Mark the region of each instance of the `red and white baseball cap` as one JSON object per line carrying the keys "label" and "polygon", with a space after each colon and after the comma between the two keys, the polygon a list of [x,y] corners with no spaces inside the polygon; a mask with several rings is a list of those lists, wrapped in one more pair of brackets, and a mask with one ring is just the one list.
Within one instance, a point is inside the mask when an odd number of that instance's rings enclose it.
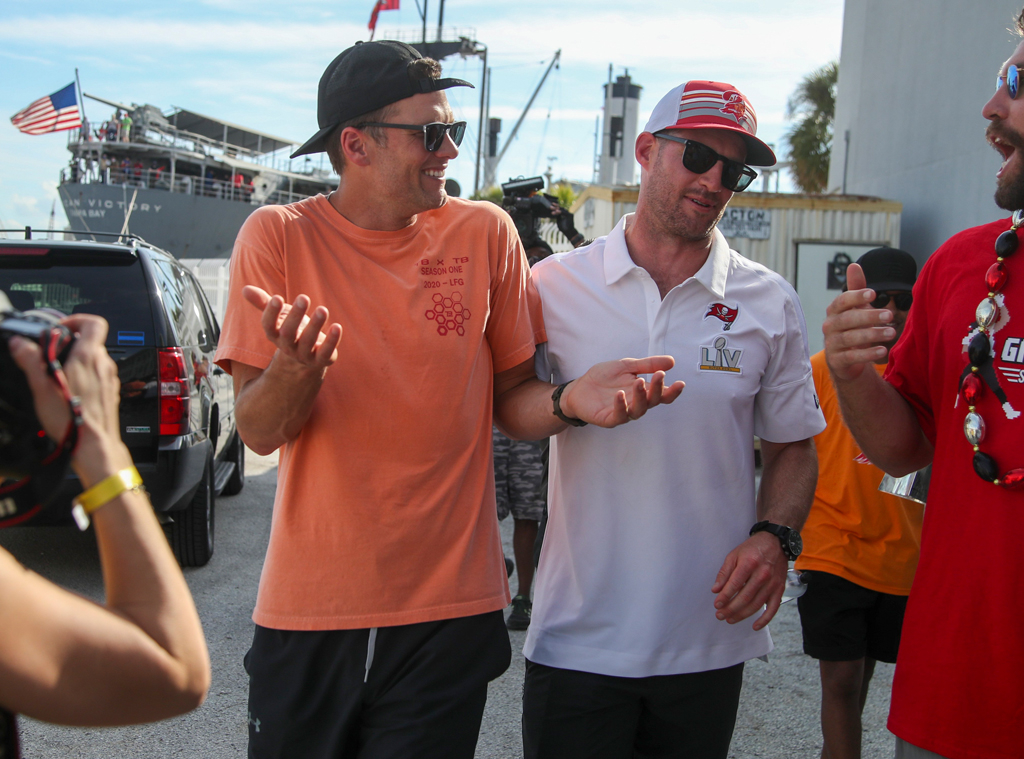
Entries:
{"label": "red and white baseball cap", "polygon": [[748,99],[731,84],[711,81],[694,80],[675,87],[662,98],[654,109],[644,131],[654,134],[665,129],[721,129],[738,133],[744,140],[747,146],[747,164],[764,167],[773,166],[777,161],[775,154],[767,144],[756,138],[756,114]]}

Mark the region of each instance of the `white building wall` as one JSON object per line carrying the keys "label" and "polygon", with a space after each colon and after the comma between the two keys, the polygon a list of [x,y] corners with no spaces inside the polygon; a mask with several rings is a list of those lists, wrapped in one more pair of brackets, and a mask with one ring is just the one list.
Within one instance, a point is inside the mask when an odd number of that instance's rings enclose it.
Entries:
{"label": "white building wall", "polygon": [[[995,174],[1002,159],[986,144],[981,109],[992,93],[998,69],[1020,40],[1010,31],[1023,0],[846,0],[829,191],[842,192],[845,157],[847,194],[886,197],[903,203],[901,234],[903,247],[923,260],[954,232],[1007,215],[994,205]],[[844,134],[849,130],[848,156]]]}

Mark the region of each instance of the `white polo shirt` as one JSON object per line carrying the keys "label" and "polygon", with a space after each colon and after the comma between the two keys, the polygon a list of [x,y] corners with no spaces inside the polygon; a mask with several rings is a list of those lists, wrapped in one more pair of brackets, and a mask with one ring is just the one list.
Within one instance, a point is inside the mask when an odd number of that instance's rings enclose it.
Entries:
{"label": "white polo shirt", "polygon": [[733,625],[716,619],[711,588],[727,553],[746,539],[756,520],[753,435],[778,443],[810,438],[825,428],[813,386],[803,314],[795,291],[782,277],[734,252],[716,228],[709,258],[696,275],[672,289],[662,301],[656,282],[630,259],[623,232],[633,215],[626,216],[609,235],[584,248],[550,257],[534,266],[533,276],[541,295],[548,343],[538,348],[538,376],[559,384],[579,376],[595,363],[623,357],[669,354],[677,360],[666,381],[685,380],[686,388],[677,401],[618,428],[571,427],[552,438],[548,521],[539,567],[532,618],[524,650],[527,659],[545,665],[616,676],[639,677],[703,671],[725,667],[768,653],[773,648],[768,630],[752,631],[755,617]]}

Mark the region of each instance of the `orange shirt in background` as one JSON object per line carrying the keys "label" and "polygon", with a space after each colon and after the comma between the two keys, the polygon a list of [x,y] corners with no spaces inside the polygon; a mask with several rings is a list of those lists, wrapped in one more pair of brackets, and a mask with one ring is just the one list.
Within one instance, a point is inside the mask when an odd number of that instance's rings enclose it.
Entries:
{"label": "orange shirt in background", "polygon": [[[877,490],[884,473],[868,462],[842,420],[836,395],[822,351],[811,357],[813,376],[827,428],[814,438],[819,462],[819,475],[813,505],[801,533],[805,548],[794,566],[799,570],[818,570],[839,576],[865,588],[894,595],[909,595],[918,560],[923,512],[922,505]],[[875,370],[881,375],[886,367],[875,365]]]}
{"label": "orange shirt in background", "polygon": [[306,427],[282,449],[270,539],[253,619],[259,626],[293,630],[352,629],[409,624],[478,614],[505,608],[509,597],[496,513],[491,446],[493,375],[532,358],[535,344],[545,340],[537,297],[512,220],[495,205],[452,198],[441,208],[418,215],[414,224],[398,231],[369,231],[351,224],[321,195],[291,205],[260,207],[243,225],[232,253],[229,303],[216,361],[229,371],[233,360],[264,369],[275,352],[260,326],[260,312],[242,299],[241,287],[251,283],[290,301],[303,292],[344,327],[337,362],[329,368]]}

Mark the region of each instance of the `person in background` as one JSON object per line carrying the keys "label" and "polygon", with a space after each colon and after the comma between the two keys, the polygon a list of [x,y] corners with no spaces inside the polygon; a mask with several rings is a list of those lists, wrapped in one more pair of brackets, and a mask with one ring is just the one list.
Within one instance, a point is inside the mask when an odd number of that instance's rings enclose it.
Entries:
{"label": "person in background", "polygon": [[[819,464],[819,477],[812,508],[802,531],[803,549],[795,564],[808,588],[798,600],[805,653],[819,661],[821,688],[822,759],[859,759],[861,752],[861,718],[876,660],[895,664],[905,608],[918,561],[923,513],[921,505],[877,490],[884,474],[864,456],[842,419],[823,350],[811,357],[815,386],[828,427],[814,438]],[[918,269],[913,256],[902,250],[885,247],[868,251],[856,261],[877,296],[871,307],[892,311],[895,334],[881,345],[891,350],[902,333],[913,300],[912,291]],[[887,365],[884,358],[874,364],[875,373],[882,374]]]}
{"label": "person in background", "polygon": [[[77,314],[62,321],[78,338],[62,368],[70,392],[79,398],[82,420],[71,464],[86,490],[79,498],[94,523],[104,582],[106,603],[97,604],[61,588],[22,567],[7,551],[0,549],[0,699],[0,713],[6,712],[9,739],[12,712],[65,725],[94,726],[126,725],[165,719],[194,709],[202,703],[210,684],[210,666],[205,640],[192,597],[143,489],[129,452],[120,439],[118,369],[103,347],[108,325],[98,317]],[[15,337],[8,342],[11,355],[28,379],[38,417],[48,434],[57,441],[66,433],[71,417],[66,397],[48,373],[38,344]]]}
{"label": "person in background", "polygon": [[545,515],[547,499],[546,457],[547,453],[547,441],[511,440],[494,427],[492,436],[498,521],[502,521],[511,514],[514,520],[513,547],[517,577],[517,592],[512,599],[510,615],[505,622],[509,630],[526,630],[529,626],[532,610],[531,591],[534,574],[534,550],[538,535],[538,528]]}
{"label": "person in background", "polygon": [[122,142],[130,142],[131,136],[131,131],[133,120],[128,111],[124,111],[120,121],[120,138]]}
{"label": "person in background", "polygon": [[[982,108],[988,141],[1003,158],[996,175],[995,203],[1012,216],[960,232],[941,246],[926,262],[914,287],[914,302],[900,341],[889,351],[883,344],[895,338],[894,309],[871,307],[877,296],[856,263],[848,267],[848,290],[830,305],[824,326],[826,359],[845,422],[863,452],[874,464],[895,477],[932,465],[919,561],[906,610],[894,678],[888,727],[897,737],[895,755],[901,759],[1024,757],[1024,627],[1021,623],[1024,567],[1020,536],[1024,533],[1024,318],[1024,262],[1019,229],[1024,223],[1024,100],[1021,93],[1024,47],[1022,41],[997,72],[996,91]],[[885,377],[879,377],[873,366],[889,355]],[[1024,10],[1016,19],[1016,32],[1024,38]]]}

